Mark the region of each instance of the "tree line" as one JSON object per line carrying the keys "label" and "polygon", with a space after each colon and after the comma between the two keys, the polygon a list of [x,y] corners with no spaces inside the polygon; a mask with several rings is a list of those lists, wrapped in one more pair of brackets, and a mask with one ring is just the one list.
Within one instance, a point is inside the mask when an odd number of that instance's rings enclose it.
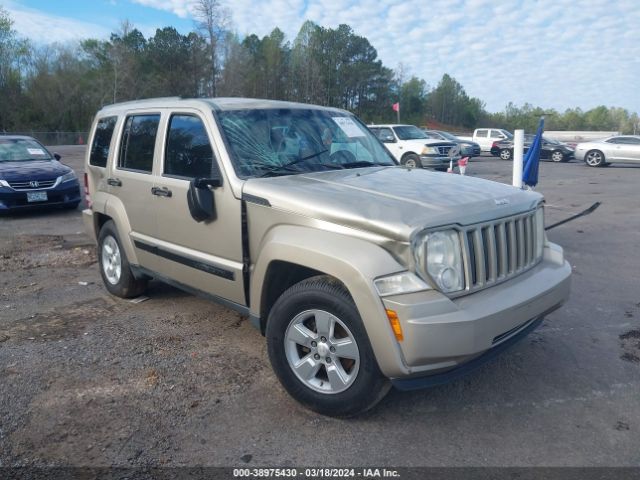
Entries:
{"label": "tree line", "polygon": [[332,30],[307,20],[291,42],[278,27],[262,38],[254,34],[241,38],[232,31],[230,14],[215,0],[196,0],[194,13],[195,23],[193,32],[182,34],[172,27],[158,29],[149,39],[127,21],[108,40],[86,39],[75,43],[36,45],[13,31],[10,15],[0,7],[0,131],[86,131],[95,112],[104,105],[129,100],[162,96],[204,97],[219,96],[237,96],[286,100],[338,107],[351,111],[367,122],[395,122],[392,103],[400,102],[402,122],[420,125],[436,122],[462,132],[482,125],[535,130],[539,116],[545,114],[547,130],[616,130],[630,134],[640,129],[638,115],[621,108],[598,107],[584,112],[578,108],[559,112],[546,110],[526,104],[518,107],[510,102],[503,112],[489,113],[480,99],[468,95],[462,85],[446,73],[434,88],[415,76],[406,79],[401,65],[395,70],[384,66],[369,41],[344,24]]}

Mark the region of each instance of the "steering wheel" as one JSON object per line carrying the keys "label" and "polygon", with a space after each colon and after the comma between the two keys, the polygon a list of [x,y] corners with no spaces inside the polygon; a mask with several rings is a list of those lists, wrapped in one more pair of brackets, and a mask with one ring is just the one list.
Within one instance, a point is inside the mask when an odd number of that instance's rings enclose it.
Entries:
{"label": "steering wheel", "polygon": [[356,158],[354,154],[347,150],[339,150],[332,153],[329,158],[330,162],[340,164],[344,164],[356,162]]}

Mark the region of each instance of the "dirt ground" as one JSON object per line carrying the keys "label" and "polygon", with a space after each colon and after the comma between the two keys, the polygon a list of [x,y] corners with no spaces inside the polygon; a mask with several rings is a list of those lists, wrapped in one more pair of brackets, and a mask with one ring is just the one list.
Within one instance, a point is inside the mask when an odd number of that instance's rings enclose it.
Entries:
{"label": "dirt ground", "polygon": [[[141,303],[111,297],[102,286],[93,246],[83,234],[79,210],[23,214],[0,218],[0,466],[189,466],[196,465],[233,466],[349,465],[406,466],[640,466],[640,256],[636,253],[640,242],[640,167],[614,166],[600,170],[575,163],[542,165],[539,190],[547,197],[547,225],[601,201],[602,205],[594,213],[548,232],[549,239],[563,245],[574,270],[571,300],[523,342],[467,378],[442,387],[410,393],[393,392],[372,411],[357,419],[339,420],[319,416],[300,407],[282,390],[268,363],[264,339],[244,318],[225,308],[154,281]],[[472,162],[467,173],[508,183],[511,163],[486,157]],[[81,172],[82,148],[57,147],[65,161]]]}

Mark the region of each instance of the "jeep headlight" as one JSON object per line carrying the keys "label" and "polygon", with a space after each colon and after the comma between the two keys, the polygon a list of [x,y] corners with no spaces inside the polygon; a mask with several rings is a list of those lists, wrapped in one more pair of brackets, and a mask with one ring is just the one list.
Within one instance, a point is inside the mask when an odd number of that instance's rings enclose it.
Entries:
{"label": "jeep headlight", "polygon": [[59,183],[63,183],[77,178],[75,173],[73,170],[60,177],[59,178]]}
{"label": "jeep headlight", "polygon": [[445,230],[443,231],[427,232],[419,236],[414,244],[414,253],[419,273],[432,279],[441,291],[448,293],[464,289],[464,273],[460,240],[458,232],[454,230]]}
{"label": "jeep headlight", "polygon": [[439,153],[437,148],[436,147],[426,146],[422,148],[421,154],[424,155],[433,154],[437,154]]}

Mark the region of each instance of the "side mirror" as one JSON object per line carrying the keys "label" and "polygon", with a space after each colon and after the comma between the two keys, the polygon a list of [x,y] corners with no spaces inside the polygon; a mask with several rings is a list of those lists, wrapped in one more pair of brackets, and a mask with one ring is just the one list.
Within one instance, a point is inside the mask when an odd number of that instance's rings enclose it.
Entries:
{"label": "side mirror", "polygon": [[54,158],[58,161],[60,161],[62,157],[61,156],[59,153],[54,152],[53,155]]}
{"label": "side mirror", "polygon": [[190,213],[193,219],[199,222],[216,220],[217,216],[215,206],[215,201],[213,192],[210,188],[216,188],[222,186],[222,179],[219,177],[214,177],[210,178],[196,178],[191,180],[187,194],[187,201]]}
{"label": "side mirror", "polygon": [[395,143],[396,141],[394,137],[392,136],[386,136],[382,138],[382,142],[385,143]]}
{"label": "side mirror", "polygon": [[216,188],[222,186],[222,179],[218,176],[210,178],[194,178],[193,182],[197,188],[208,188],[206,187]]}

